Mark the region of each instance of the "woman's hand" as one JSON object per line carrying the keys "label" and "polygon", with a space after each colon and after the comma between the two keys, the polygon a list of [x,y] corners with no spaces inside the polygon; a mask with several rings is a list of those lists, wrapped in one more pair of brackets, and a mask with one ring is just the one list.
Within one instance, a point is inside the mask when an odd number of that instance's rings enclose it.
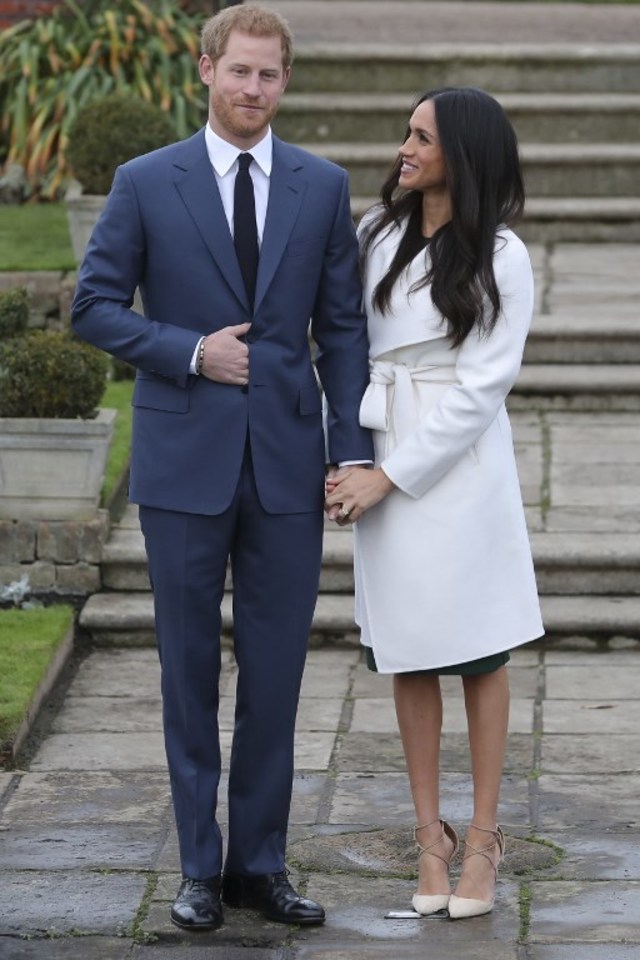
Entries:
{"label": "woman's hand", "polygon": [[[347,467],[326,478],[326,491],[325,508],[331,519],[335,518],[338,525],[344,526],[359,519],[365,511],[379,502],[396,487],[381,468],[357,468]],[[340,510],[334,512],[337,505]]]}

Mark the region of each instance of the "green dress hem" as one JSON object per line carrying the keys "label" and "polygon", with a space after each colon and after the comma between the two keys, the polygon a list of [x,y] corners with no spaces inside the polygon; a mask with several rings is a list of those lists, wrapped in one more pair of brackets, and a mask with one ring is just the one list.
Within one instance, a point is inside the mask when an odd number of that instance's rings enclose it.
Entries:
{"label": "green dress hem", "polygon": [[[510,655],[508,651],[499,653],[463,663],[439,668],[411,671],[407,672],[423,675],[441,675],[474,676],[493,672],[510,661]],[[378,672],[374,654],[372,648],[365,646],[367,667],[373,672]]]}

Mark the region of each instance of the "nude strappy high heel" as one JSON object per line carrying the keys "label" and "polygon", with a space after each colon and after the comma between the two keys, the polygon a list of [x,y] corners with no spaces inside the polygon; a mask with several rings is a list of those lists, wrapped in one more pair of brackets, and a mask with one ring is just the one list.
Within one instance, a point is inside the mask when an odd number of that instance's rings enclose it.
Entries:
{"label": "nude strappy high heel", "polygon": [[[465,847],[469,852],[465,852],[462,862],[476,855],[483,856],[491,865],[497,877],[498,865],[503,857],[505,848],[505,841],[504,834],[499,826],[494,830],[490,830],[471,824],[474,829],[491,835],[492,839],[486,846],[478,849],[465,840]],[[459,919],[479,916],[489,912],[493,909],[495,897],[488,901],[471,898],[463,898],[452,894],[449,901],[448,911],[451,919]],[[497,845],[499,852],[498,864],[494,863],[489,853]]]}
{"label": "nude strappy high heel", "polygon": [[[445,821],[440,818],[435,819],[426,824],[418,825],[414,828],[414,838],[419,852],[418,859],[426,854],[435,857],[440,860],[449,868],[451,862],[457,851],[459,843],[455,830]],[[448,908],[451,894],[424,895],[416,892],[412,899],[412,904],[415,911],[425,916]],[[417,839],[417,831],[435,823],[440,823],[442,828],[440,836],[426,847],[422,846]],[[442,841],[447,836],[453,843],[453,849],[448,859],[435,852],[433,848]]]}

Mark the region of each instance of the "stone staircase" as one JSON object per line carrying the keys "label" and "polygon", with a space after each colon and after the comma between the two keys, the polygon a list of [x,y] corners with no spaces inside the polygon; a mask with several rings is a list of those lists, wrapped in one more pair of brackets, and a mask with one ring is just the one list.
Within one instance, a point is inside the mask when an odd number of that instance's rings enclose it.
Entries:
{"label": "stone staircase", "polygon": [[519,135],[529,201],[522,233],[527,241],[634,241],[640,239],[640,91],[640,45],[490,45],[482,44],[401,46],[332,44],[307,46],[298,51],[292,82],[274,124],[277,133],[349,169],[355,215],[359,215],[374,201],[403,138],[411,102],[420,91],[447,85],[472,85],[485,88],[501,100]]}
{"label": "stone staircase", "polygon": [[[637,534],[562,532],[532,532],[531,541],[547,635],[551,637],[575,635],[607,639],[613,636],[640,637],[640,539]],[[103,561],[103,590],[88,600],[81,614],[80,625],[90,633],[94,642],[101,645],[148,645],[154,642],[152,600],[149,587],[143,541],[132,506],[114,530],[105,550]],[[353,620],[352,534],[349,530],[327,529],[319,598],[310,641],[316,645],[355,642],[357,635]],[[232,625],[231,594],[226,593],[222,608],[224,629],[229,634]]]}
{"label": "stone staircase", "polygon": [[[509,112],[520,138],[529,195],[527,216],[520,232],[529,245],[536,275],[536,313],[521,374],[509,401],[522,486],[544,616],[548,636],[640,637],[640,492],[640,361],[640,45],[422,45],[418,47],[340,44],[299,46],[292,85],[283,101],[275,126],[278,134],[341,163],[350,170],[355,216],[361,214],[373,201],[404,133],[409,105],[418,91],[448,84],[472,84],[494,92]],[[153,614],[143,543],[133,507],[114,528],[102,561],[103,590],[86,603],[79,622],[98,644],[153,643]],[[355,642],[351,532],[330,526],[326,531],[321,587],[311,639],[316,643]],[[222,604],[225,630],[231,627],[230,594]]]}

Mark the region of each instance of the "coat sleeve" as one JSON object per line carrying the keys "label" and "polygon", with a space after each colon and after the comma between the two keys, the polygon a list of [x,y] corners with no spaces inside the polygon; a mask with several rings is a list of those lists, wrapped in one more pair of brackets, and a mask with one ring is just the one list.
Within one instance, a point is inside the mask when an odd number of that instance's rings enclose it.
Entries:
{"label": "coat sleeve", "polygon": [[78,281],[72,307],[72,320],[75,331],[81,338],[144,371],[173,380],[181,386],[186,386],[190,362],[200,335],[176,325],[154,321],[131,309],[136,289],[143,278],[146,248],[144,225],[133,180],[126,166],[118,168],[104,209],[95,227],[79,272]]}
{"label": "coat sleeve", "polygon": [[413,498],[420,498],[459,461],[490,425],[499,412],[519,373],[526,339],[531,324],[533,309],[533,279],[529,257],[525,246],[514,234],[508,233],[506,241],[499,238],[494,267],[503,309],[490,335],[481,335],[474,331],[469,334],[458,351],[456,362],[456,383],[446,391],[413,432],[404,438],[381,465],[386,474],[402,490]]}
{"label": "coat sleeve", "polygon": [[331,233],[326,246],[311,327],[312,336],[317,346],[316,365],[325,396],[325,421],[328,462],[335,463],[353,460],[373,461],[373,447],[370,431],[359,424],[359,406],[369,381],[368,342],[365,316],[362,311],[362,289],[359,272],[358,245],[351,213],[347,175],[343,172]]}

